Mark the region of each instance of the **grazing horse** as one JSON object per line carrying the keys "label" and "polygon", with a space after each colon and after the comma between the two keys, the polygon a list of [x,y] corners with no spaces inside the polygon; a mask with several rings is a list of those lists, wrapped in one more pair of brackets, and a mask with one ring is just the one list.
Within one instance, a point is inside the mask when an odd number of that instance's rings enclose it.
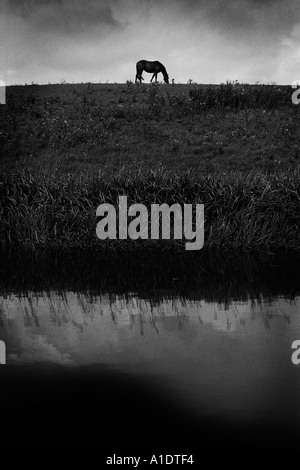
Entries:
{"label": "grazing horse", "polygon": [[169,83],[169,77],[167,73],[166,69],[163,64],[162,64],[158,61],[153,61],[153,62],[145,60],[141,60],[137,62],[136,67],[136,76],[135,81],[139,80],[141,84],[143,79],[142,74],[144,70],[148,73],[153,73],[153,75],[150,81],[151,83],[152,81],[155,76],[155,80],[157,83],[157,74],[161,72],[166,83]]}

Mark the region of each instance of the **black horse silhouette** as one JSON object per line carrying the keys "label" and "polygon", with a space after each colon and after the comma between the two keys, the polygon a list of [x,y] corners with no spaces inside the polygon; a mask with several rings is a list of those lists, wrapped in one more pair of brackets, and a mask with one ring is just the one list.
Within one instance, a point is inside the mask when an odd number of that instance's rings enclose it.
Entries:
{"label": "black horse silhouette", "polygon": [[153,75],[150,81],[151,83],[152,81],[155,76],[155,80],[157,83],[157,74],[161,72],[163,75],[164,81],[169,84],[169,77],[167,73],[166,69],[163,64],[158,61],[153,61],[141,60],[136,63],[136,76],[135,81],[139,80],[141,84],[143,79],[142,75],[143,71],[147,72],[148,73],[153,73]]}

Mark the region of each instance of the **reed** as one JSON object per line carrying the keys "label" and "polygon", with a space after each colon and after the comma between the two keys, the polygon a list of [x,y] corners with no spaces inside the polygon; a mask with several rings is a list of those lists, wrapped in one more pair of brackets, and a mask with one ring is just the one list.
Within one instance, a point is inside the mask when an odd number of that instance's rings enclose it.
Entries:
{"label": "reed", "polygon": [[27,171],[4,173],[0,175],[0,228],[2,247],[42,248],[85,248],[133,251],[155,249],[155,250],[184,249],[184,240],[99,240],[96,236],[96,208],[104,202],[112,204],[117,208],[119,195],[127,195],[129,204],[141,203],[150,209],[150,204],[205,204],[205,234],[204,249],[240,250],[256,250],[266,252],[289,249],[300,250],[300,185],[299,170],[283,171],[270,174],[257,171],[253,171],[247,175],[237,173],[219,173],[204,175],[191,170],[182,171],[159,169],[146,172],[140,167],[128,170],[124,169],[116,173],[104,170],[96,176],[82,173],[78,175],[66,174],[60,176],[46,175],[37,175]]}

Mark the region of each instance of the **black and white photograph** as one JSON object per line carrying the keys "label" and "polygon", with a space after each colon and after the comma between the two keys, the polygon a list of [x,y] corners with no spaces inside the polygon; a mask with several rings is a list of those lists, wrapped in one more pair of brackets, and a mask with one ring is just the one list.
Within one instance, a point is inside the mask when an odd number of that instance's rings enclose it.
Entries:
{"label": "black and white photograph", "polygon": [[294,0],[0,0],[0,354],[1,450],[96,450],[98,468],[120,465],[143,468],[171,465],[199,468],[207,450],[212,459],[246,450],[243,461],[260,449],[274,456],[278,450],[300,449],[300,1]]}

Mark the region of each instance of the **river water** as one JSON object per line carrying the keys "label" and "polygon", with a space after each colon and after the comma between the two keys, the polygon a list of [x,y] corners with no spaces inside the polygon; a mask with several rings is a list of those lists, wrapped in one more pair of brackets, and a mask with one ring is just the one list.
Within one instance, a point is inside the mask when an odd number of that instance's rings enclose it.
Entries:
{"label": "river water", "polygon": [[[46,412],[48,400],[72,421],[73,414],[67,407],[71,402],[78,414],[78,396],[74,404],[73,396],[75,387],[89,412],[96,417],[101,412],[101,418],[107,429],[117,422],[117,429],[122,429],[123,437],[117,439],[115,447],[137,443],[142,430],[135,427],[138,420],[146,433],[141,445],[150,447],[155,435],[169,436],[168,444],[186,446],[200,439],[205,445],[227,446],[230,440],[254,447],[289,446],[300,440],[300,366],[292,363],[292,343],[300,338],[300,296],[292,299],[280,297],[269,299],[261,297],[242,301],[231,299],[225,304],[169,295],[154,299],[150,296],[143,298],[133,292],[125,295],[49,290],[37,293],[32,291],[21,293],[7,292],[0,297],[1,338],[6,344],[7,381],[22,389],[25,377],[24,401],[20,404],[15,390],[10,394],[11,406],[23,413],[38,388],[45,397],[42,408]],[[41,395],[36,394],[34,400],[36,407],[40,409]],[[88,387],[97,392],[97,397],[89,394]],[[130,429],[133,441],[125,433]]]}

